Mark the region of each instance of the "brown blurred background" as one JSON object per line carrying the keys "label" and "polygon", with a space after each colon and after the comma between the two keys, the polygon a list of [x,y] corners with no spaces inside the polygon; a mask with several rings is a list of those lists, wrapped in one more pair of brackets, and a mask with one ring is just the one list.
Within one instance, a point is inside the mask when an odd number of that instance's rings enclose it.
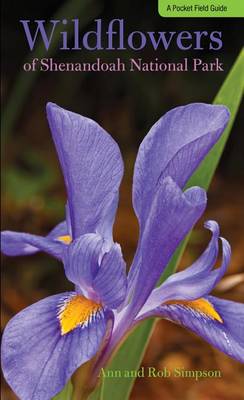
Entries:
{"label": "brown blurred background", "polygon": [[[126,164],[126,173],[122,184],[120,204],[114,230],[115,238],[122,246],[126,260],[130,265],[137,242],[137,223],[131,206],[131,189],[133,166],[138,146],[152,124],[170,108],[191,102],[212,102],[241,48],[241,20],[219,19],[161,19],[156,12],[157,2],[142,0],[120,2],[87,0],[87,6],[81,15],[74,12],[73,17],[81,17],[83,32],[94,29],[94,17],[102,18],[105,24],[112,18],[124,18],[127,31],[140,30],[144,31],[219,30],[223,31],[224,48],[218,52],[181,52],[174,46],[167,51],[154,51],[149,47],[141,52],[126,51],[120,52],[61,52],[54,49],[52,55],[57,61],[88,62],[100,57],[108,61],[116,58],[141,57],[150,61],[157,57],[163,61],[176,61],[184,57],[201,57],[208,61],[218,56],[224,64],[226,71],[217,73],[66,73],[43,73],[35,75],[25,97],[25,89],[15,87],[25,58],[31,57],[18,19],[50,19],[65,2],[51,0],[47,2],[3,2],[3,28],[2,98],[4,108],[8,107],[8,128],[3,130],[2,229],[25,231],[44,235],[64,217],[65,190],[57,159],[45,116],[45,103],[50,101],[94,119],[100,123],[119,143]],[[142,365],[159,368],[181,366],[187,369],[220,369],[223,375],[221,379],[203,379],[197,382],[192,379],[138,379],[131,395],[132,400],[156,399],[173,400],[244,400],[243,369],[241,365],[213,348],[191,333],[166,321],[159,321],[154,332]],[[221,234],[229,240],[232,246],[233,256],[226,280],[216,290],[215,294],[230,299],[244,302],[243,282],[232,286],[231,274],[240,274],[244,272],[243,257],[244,240],[243,223],[244,219],[243,154],[243,113],[239,112],[229,141],[210,189],[208,207],[203,219],[197,226],[181,264],[181,268],[190,264],[201,252],[209,239],[208,233],[203,230],[203,221],[209,218],[217,220],[221,226]],[[40,253],[32,257],[3,258],[2,279],[2,328],[14,314],[28,305],[46,296],[70,289],[70,285],[65,278],[62,266],[50,257]],[[17,399],[4,383],[2,393],[3,400]],[[12,100],[12,111],[9,102],[16,92],[16,101]],[[25,88],[30,84],[24,81]]]}

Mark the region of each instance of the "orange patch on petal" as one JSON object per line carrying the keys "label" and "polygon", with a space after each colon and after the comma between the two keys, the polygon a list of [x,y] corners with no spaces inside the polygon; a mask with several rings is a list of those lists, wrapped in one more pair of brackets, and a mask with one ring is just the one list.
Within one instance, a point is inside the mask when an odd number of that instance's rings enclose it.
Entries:
{"label": "orange patch on petal", "polygon": [[61,305],[58,316],[60,322],[61,332],[62,335],[66,334],[78,327],[89,322],[90,318],[95,315],[98,311],[102,309],[102,305],[88,299],[81,295],[75,295],[64,301],[65,302]]}
{"label": "orange patch on petal", "polygon": [[70,235],[63,235],[65,236],[60,236],[57,238],[58,240],[63,242],[64,243],[68,245],[72,242],[72,239]]}
{"label": "orange patch on petal", "polygon": [[196,300],[191,301],[185,300],[175,300],[164,303],[166,305],[181,305],[185,307],[190,308],[196,311],[204,314],[210,318],[214,319],[222,323],[223,323],[223,320],[214,308],[212,304],[208,301],[205,299],[201,298]]}

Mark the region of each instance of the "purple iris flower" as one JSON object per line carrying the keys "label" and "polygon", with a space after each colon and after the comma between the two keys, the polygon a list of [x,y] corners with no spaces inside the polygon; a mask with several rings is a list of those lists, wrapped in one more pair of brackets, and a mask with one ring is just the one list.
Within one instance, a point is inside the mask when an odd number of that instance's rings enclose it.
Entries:
{"label": "purple iris flower", "polygon": [[[198,103],[176,108],[164,115],[152,128],[141,144],[135,165],[133,185],[133,204],[140,226],[140,232],[137,250],[128,275],[119,244],[113,242],[112,231],[118,200],[118,192],[123,173],[123,164],[118,146],[110,136],[94,121],[49,103],[47,107],[48,119],[62,169],[67,192],[66,221],[59,224],[45,237],[8,231],[2,232],[2,252],[8,255],[26,255],[42,250],[61,260],[64,265],[66,276],[75,286],[74,291],[51,296],[36,303],[22,311],[9,321],[4,331],[2,345],[2,363],[4,375],[10,386],[22,400],[48,400],[60,391],[78,367],[93,358],[93,371],[89,380],[96,380],[100,368],[104,366],[118,344],[130,329],[142,320],[152,316],[163,317],[188,328],[228,355],[240,361],[244,362],[244,305],[234,302],[215,298],[209,294],[224,274],[230,261],[231,250],[227,241],[219,236],[219,228],[217,222],[209,221],[204,226],[211,231],[212,237],[206,249],[192,266],[171,276],[160,286],[156,287],[157,282],[177,247],[204,212],[207,200],[205,191],[199,187],[193,187],[183,192],[185,184],[196,168],[219,138],[228,122],[229,114],[225,107]],[[220,243],[222,250],[222,262],[218,268],[214,268],[218,256]]]}

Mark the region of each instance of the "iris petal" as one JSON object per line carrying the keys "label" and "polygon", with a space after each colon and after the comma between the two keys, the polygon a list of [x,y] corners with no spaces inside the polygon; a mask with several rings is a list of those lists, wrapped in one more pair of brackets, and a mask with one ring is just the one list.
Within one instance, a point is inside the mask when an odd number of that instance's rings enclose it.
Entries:
{"label": "iris petal", "polygon": [[111,240],[114,217],[117,208],[118,196],[118,191],[123,172],[123,163],[121,157],[120,151],[116,143],[109,134],[102,129],[96,122],[77,114],[63,109],[52,103],[47,103],[47,116],[62,168],[67,191],[71,225],[73,238],[76,238],[83,234],[97,232],[103,236]]}
{"label": "iris petal", "polygon": [[159,278],[181,240],[185,237],[202,214],[206,206],[206,195],[205,191],[197,187],[189,189],[184,193],[170,177],[164,179],[155,197],[149,214],[140,245],[140,250],[141,256],[138,263],[135,267],[137,274],[133,297],[129,307],[135,315],[144,304],[157,282]]}
{"label": "iris petal", "polygon": [[104,247],[105,243],[103,238],[97,234],[86,234],[75,240],[67,247],[65,257],[64,256],[65,261],[64,263],[66,276],[70,281],[84,289],[86,288],[88,290],[92,287],[93,281],[98,271],[100,261],[104,253]]}
{"label": "iris petal", "polygon": [[[213,231],[212,239],[206,249],[196,262],[191,266],[182,271],[176,273],[172,275],[159,287],[153,290],[140,313],[144,313],[159,306],[163,302],[170,300],[193,300],[206,295],[210,293],[224,274],[230,262],[231,254],[230,244],[224,239],[219,237],[219,225],[214,221],[209,221],[204,225]],[[221,238],[223,252],[221,267],[211,270],[214,266],[218,252],[218,242]]]}
{"label": "iris petal", "polygon": [[106,306],[112,309],[115,309],[124,301],[126,293],[127,286],[126,271],[126,265],[123,258],[119,244],[114,244],[108,252],[104,255],[99,269],[93,284],[94,290],[98,293],[101,300]]}
{"label": "iris petal", "polygon": [[65,270],[68,279],[79,286],[79,290],[90,298],[100,301],[109,308],[117,308],[125,298],[127,285],[126,274],[126,268],[121,251],[120,247],[117,243],[110,246],[99,234],[88,234],[82,236],[67,247],[65,259]]}
{"label": "iris petal", "polygon": [[[163,181],[165,177],[170,176],[179,186],[182,189],[189,178],[200,163],[220,137],[224,130],[229,120],[229,112],[226,107],[217,105],[211,105],[200,103],[194,103],[186,106],[177,107],[167,113],[155,123],[140,145],[135,165],[133,183],[133,205],[140,224],[140,231],[139,244],[145,227],[154,197],[159,185]],[[137,252],[135,260],[129,272],[128,287],[128,299],[131,295],[137,274],[137,265],[141,263]]]}
{"label": "iris petal", "polygon": [[5,378],[11,387],[22,400],[49,400],[61,390],[75,370],[81,365],[93,357],[98,350],[105,333],[106,327],[106,317],[101,309],[90,318],[86,324],[81,324],[68,333],[62,335],[59,316],[60,314],[60,308],[67,300],[74,297],[76,293],[70,292],[49,297],[36,303],[17,314],[7,325],[3,335],[2,348],[2,365]]}
{"label": "iris petal", "polygon": [[133,185],[133,203],[136,214],[140,222],[141,228],[143,228],[148,216],[158,182],[163,180],[167,176],[171,176],[176,183],[182,188],[199,164],[219,138],[225,127],[229,118],[229,113],[226,107],[217,105],[210,105],[199,103],[195,103],[175,108],[167,113],[158,121],[153,126],[141,144],[138,153],[135,166]]}
{"label": "iris petal", "polygon": [[[175,302],[163,305],[139,317],[138,320],[153,316],[165,318],[170,320],[189,329],[204,339],[212,345],[223,352],[239,361],[244,362],[244,340],[243,336],[244,328],[244,304],[234,302],[217,298],[212,296],[206,296],[203,300],[209,303],[213,309],[211,313],[208,312],[209,308],[205,309],[190,305],[191,302]],[[218,315],[220,319],[215,316]]]}
{"label": "iris petal", "polygon": [[57,239],[60,236],[64,236],[69,235],[69,227],[67,222],[65,221],[63,221],[55,226],[50,232],[47,236],[48,237],[53,239]]}
{"label": "iris petal", "polygon": [[1,232],[1,251],[5,254],[9,256],[31,255],[39,251],[43,251],[61,260],[63,255],[64,244],[55,239],[58,239],[59,235],[63,233],[63,229],[56,229],[55,232],[56,238],[51,232],[49,236],[44,237],[36,235],[25,233],[10,231],[5,231]]}

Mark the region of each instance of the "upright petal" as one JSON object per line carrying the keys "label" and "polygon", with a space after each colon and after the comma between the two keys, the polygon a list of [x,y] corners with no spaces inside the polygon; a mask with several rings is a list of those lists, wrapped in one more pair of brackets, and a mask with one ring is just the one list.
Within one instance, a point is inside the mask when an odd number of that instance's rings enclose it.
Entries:
{"label": "upright petal", "polygon": [[131,313],[136,315],[147,299],[181,240],[182,240],[201,216],[205,209],[206,205],[206,195],[205,191],[197,187],[191,188],[184,193],[169,176],[160,185],[156,194],[143,232],[139,250],[140,256],[139,261],[136,267],[137,271],[137,279],[135,285],[133,298],[129,307]]}
{"label": "upright petal", "polygon": [[193,301],[181,301],[169,302],[154,310],[138,317],[139,320],[154,316],[166,318],[189,329],[223,352],[241,362],[244,362],[244,304],[234,302],[221,299],[211,296]]}
{"label": "upright petal", "polygon": [[[208,246],[196,262],[184,270],[173,274],[159,287],[153,290],[143,307],[141,313],[147,312],[161,305],[163,302],[171,300],[193,300],[208,295],[214,288],[225,272],[230,262],[231,254],[230,244],[224,239],[219,237],[219,225],[214,221],[209,221],[204,225],[213,231],[212,238]],[[222,245],[222,262],[220,267],[212,270],[214,267],[218,252],[218,242],[220,238]]]}
{"label": "upright petal", "polygon": [[147,219],[158,182],[170,175],[178,185],[183,188],[188,179],[215,143],[216,143],[228,122],[229,114],[228,110],[224,106],[196,103],[175,108],[164,115],[151,129],[141,144],[139,150],[135,166],[133,188],[133,203],[135,211],[142,227],[144,226]]}
{"label": "upright petal", "polygon": [[109,308],[116,308],[121,304],[125,297],[127,285],[126,272],[126,268],[121,251],[120,246],[116,243],[108,247],[106,242],[99,234],[86,234],[77,239],[67,248],[65,258],[65,270],[67,278],[75,284],[83,294],[89,298],[100,302],[105,306]]}
{"label": "upright petal", "polygon": [[76,238],[81,235],[87,233],[93,233],[97,232],[106,237],[111,238],[112,226],[117,206],[119,185],[122,178],[123,170],[123,164],[118,146],[108,133],[105,132],[96,122],[77,114],[63,109],[52,103],[47,103],[47,110],[48,120],[56,147],[64,176],[68,196],[68,200],[73,238]]}
{"label": "upright petal", "polygon": [[126,293],[127,286],[126,269],[126,265],[123,259],[121,249],[119,245],[115,243],[107,253],[102,257],[101,265],[95,278],[93,285],[94,289],[99,295],[101,302],[111,309],[116,309],[124,301]]}
{"label": "upright petal", "polygon": [[3,335],[2,346],[2,364],[4,376],[11,387],[21,400],[49,400],[60,391],[77,368],[95,355],[100,346],[106,330],[106,317],[100,305],[88,301],[75,293],[71,292],[49,297],[27,308],[18,314],[8,323]]}
{"label": "upright petal", "polygon": [[86,234],[73,241],[71,245],[67,247],[65,257],[64,256],[65,262],[64,262],[66,277],[72,282],[80,287],[84,294],[93,294],[93,288],[92,290],[93,281],[98,271],[99,265],[101,260],[104,253],[104,247],[105,243],[103,238],[97,234]]}

